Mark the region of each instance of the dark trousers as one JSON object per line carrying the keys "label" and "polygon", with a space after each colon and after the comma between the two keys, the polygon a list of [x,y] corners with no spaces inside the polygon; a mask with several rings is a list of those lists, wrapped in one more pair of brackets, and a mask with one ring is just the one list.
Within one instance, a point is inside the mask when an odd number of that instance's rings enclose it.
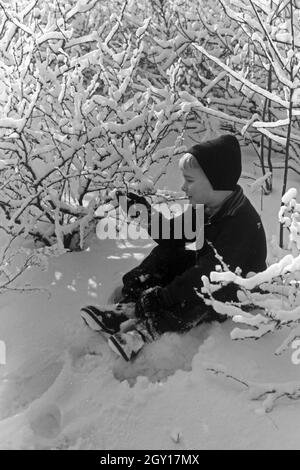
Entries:
{"label": "dark trousers", "polygon": [[[122,291],[123,295],[133,301],[137,300],[143,291],[150,287],[159,286],[164,287],[169,283],[178,275],[195,265],[195,251],[189,250],[185,248],[167,248],[157,245],[143,261],[141,264],[130,271],[123,276],[123,282],[124,286]],[[151,322],[151,327],[159,333],[163,333],[167,331],[187,331],[196,325],[205,321],[220,320],[224,320],[224,318],[215,313],[211,307],[205,305],[200,297],[195,296],[194,302],[186,302],[184,298],[181,303],[173,306],[169,309],[162,309],[158,312],[154,312],[146,319]]]}

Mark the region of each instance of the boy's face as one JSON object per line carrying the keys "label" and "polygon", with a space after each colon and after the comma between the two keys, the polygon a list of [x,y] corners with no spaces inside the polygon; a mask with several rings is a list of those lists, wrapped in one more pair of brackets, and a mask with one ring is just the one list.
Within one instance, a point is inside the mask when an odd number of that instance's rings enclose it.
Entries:
{"label": "boy's face", "polygon": [[182,171],[184,179],[184,183],[181,189],[185,192],[189,199],[189,202],[195,207],[196,204],[208,204],[211,202],[213,195],[213,189],[210,183],[205,174],[200,167],[198,168],[193,168],[183,169]]}

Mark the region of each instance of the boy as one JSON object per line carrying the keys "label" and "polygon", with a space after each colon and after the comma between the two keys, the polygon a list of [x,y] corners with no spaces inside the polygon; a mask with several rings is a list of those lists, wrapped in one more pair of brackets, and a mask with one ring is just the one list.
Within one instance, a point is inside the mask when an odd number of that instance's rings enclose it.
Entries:
{"label": "boy", "polygon": [[[196,290],[201,291],[202,284],[201,276],[210,274],[220,262],[219,255],[232,271],[239,267],[244,277],[249,272],[258,272],[266,269],[266,241],[264,229],[259,215],[244,194],[242,189],[237,183],[241,174],[241,153],[238,140],[232,135],[224,135],[216,139],[198,144],[190,148],[180,160],[179,165],[184,177],[184,189],[194,211],[197,204],[203,204],[205,209],[204,228],[204,244],[201,249],[194,251],[184,248],[187,241],[184,236],[180,240],[173,236],[175,224],[183,224],[184,213],[171,221],[170,238],[159,237],[154,239],[158,244],[144,260],[141,264],[123,276],[122,300],[112,309],[89,306],[82,309],[82,317],[91,328],[105,331],[110,334],[109,343],[112,349],[127,360],[133,358],[145,343],[153,340],[163,333],[169,331],[183,332],[204,321],[223,320],[227,318],[217,314],[197,295]],[[229,284],[216,292],[215,298],[224,301],[237,300],[235,286]],[[157,217],[157,213],[143,197],[128,193],[130,202],[144,203],[152,217]],[[121,324],[128,319],[128,311],[131,307],[136,321],[134,328],[126,332],[120,329]],[[162,223],[164,217],[159,213]]]}

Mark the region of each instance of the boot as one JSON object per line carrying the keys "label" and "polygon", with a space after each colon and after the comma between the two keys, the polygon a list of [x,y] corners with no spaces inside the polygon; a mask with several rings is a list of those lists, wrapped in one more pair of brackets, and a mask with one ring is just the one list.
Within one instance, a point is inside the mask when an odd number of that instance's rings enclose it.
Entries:
{"label": "boot", "polygon": [[110,347],[114,352],[127,361],[134,359],[146,343],[149,343],[155,340],[155,336],[154,336],[152,331],[149,330],[145,322],[139,322],[135,328],[125,333],[119,332],[110,336],[108,340],[108,343]]}
{"label": "boot", "polygon": [[102,307],[98,307],[90,305],[81,308],[81,317],[86,324],[94,331],[103,331],[109,334],[113,334],[119,331],[121,324],[129,319],[128,313],[129,314],[134,312],[134,304],[127,304],[117,303],[119,304],[106,305]]}

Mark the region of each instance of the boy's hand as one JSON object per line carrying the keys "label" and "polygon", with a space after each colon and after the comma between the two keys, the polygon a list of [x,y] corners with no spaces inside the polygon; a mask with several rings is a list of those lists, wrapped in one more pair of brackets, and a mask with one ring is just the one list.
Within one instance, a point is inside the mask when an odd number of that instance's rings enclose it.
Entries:
{"label": "boy's hand", "polygon": [[152,206],[150,204],[145,197],[132,192],[128,192],[127,194],[127,198],[129,199],[131,205],[136,204],[140,204],[144,205],[148,208]]}
{"label": "boy's hand", "polygon": [[[124,211],[128,213],[130,207],[136,204],[139,204],[144,206],[148,209],[147,210],[151,209],[151,205],[144,196],[141,196],[137,194],[132,192],[128,192],[127,194],[123,194],[117,190],[116,195],[119,203]],[[126,206],[125,208],[123,203],[126,202]]]}
{"label": "boy's hand", "polygon": [[135,316],[138,318],[144,318],[149,313],[156,313],[163,308],[163,300],[161,296],[161,286],[156,286],[151,288],[150,288],[143,292],[140,297],[136,303],[135,312]]}

